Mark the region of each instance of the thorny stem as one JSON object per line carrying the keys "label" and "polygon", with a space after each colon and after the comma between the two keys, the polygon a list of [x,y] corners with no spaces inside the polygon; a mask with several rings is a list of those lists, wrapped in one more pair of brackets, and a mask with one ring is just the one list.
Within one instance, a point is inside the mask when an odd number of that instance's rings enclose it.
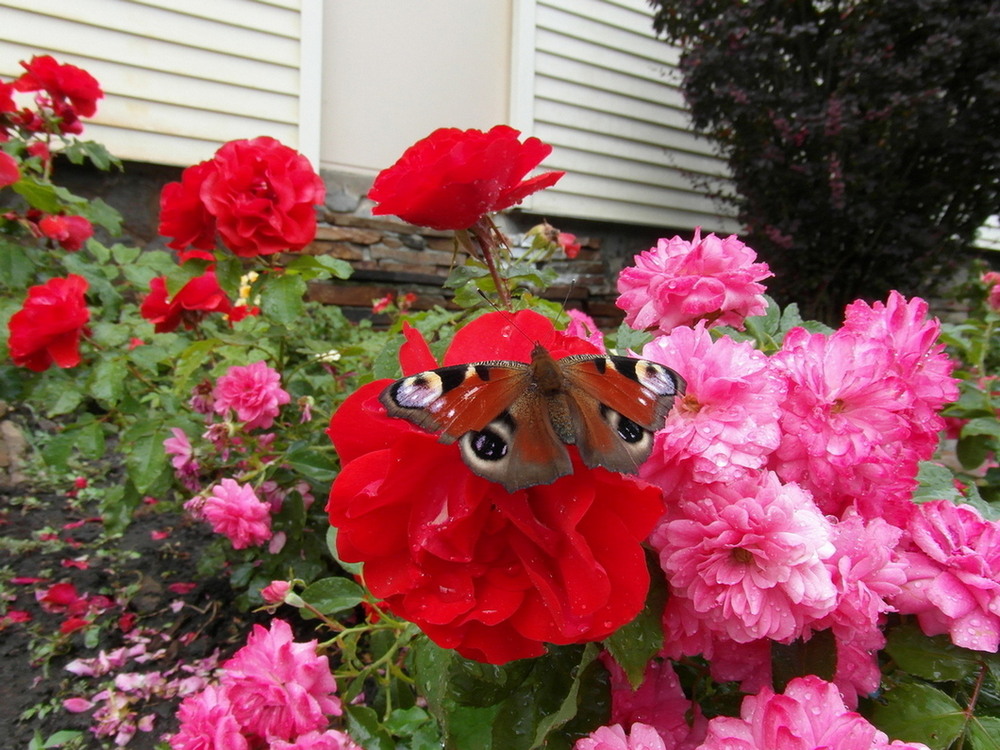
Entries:
{"label": "thorny stem", "polygon": [[[483,216],[467,230],[456,235],[460,242],[467,241],[469,236],[474,237],[479,247],[479,253],[487,266],[500,299],[500,306],[507,311],[511,310],[511,299],[510,292],[505,279],[500,274],[496,264],[497,250],[507,245],[506,240],[496,224],[487,216]],[[477,254],[474,247],[472,247],[473,256]],[[469,241],[467,247],[472,246]]]}

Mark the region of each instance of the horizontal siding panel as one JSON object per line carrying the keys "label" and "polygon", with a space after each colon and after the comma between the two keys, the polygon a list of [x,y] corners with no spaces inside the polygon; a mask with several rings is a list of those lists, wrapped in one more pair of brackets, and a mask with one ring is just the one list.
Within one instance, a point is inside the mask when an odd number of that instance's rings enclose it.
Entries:
{"label": "horizontal siding panel", "polygon": [[201,112],[195,118],[189,108],[120,97],[116,97],[102,101],[98,116],[92,121],[110,127],[148,132],[159,132],[193,139],[212,140],[220,133],[232,134],[226,139],[271,134],[281,131],[296,131],[297,125],[289,125],[262,118],[241,117],[222,112]]}
{"label": "horizontal siding panel", "polygon": [[[537,20],[539,29],[578,40],[582,42],[616,51],[625,49],[634,61],[648,61],[674,67],[679,59],[675,48],[655,38],[649,14],[645,16],[646,22],[628,29],[602,22],[597,18],[588,16],[585,8],[598,6],[613,7],[597,0],[567,4],[567,11],[539,2]],[[633,24],[642,18],[639,14],[632,14]]]}
{"label": "horizontal siding panel", "polygon": [[650,9],[643,0],[536,0],[533,35],[535,45],[531,80],[531,132],[555,148],[543,166],[567,171],[567,176],[550,189],[531,197],[524,205],[526,210],[623,222],[691,227],[699,225],[719,231],[735,231],[735,223],[706,193],[728,187],[726,163],[714,152],[713,143],[694,134],[680,87],[679,50],[654,36]]}
{"label": "horizontal siding panel", "polygon": [[123,0],[0,0],[0,76],[11,78],[24,72],[17,63],[36,54],[48,54],[86,69],[97,78],[105,92],[96,116],[86,121],[84,137],[103,143],[122,159],[183,166],[209,158],[224,141],[270,134],[293,148],[299,146],[300,49],[298,0],[263,2],[256,0],[219,0],[215,2],[188,0],[141,0],[134,2]]}
{"label": "horizontal siding panel", "polygon": [[577,151],[616,158],[624,162],[634,162],[704,177],[722,177],[726,175],[725,164],[717,158],[621,139],[613,134],[590,132],[562,124],[540,123],[534,134],[544,142],[559,145],[551,158],[556,158],[565,147]]}
{"label": "horizontal siding panel", "polygon": [[[117,32],[134,35],[145,39],[172,42],[183,41],[187,46],[240,57],[252,56],[260,61],[293,67],[298,65],[298,40],[228,24],[122,0],[92,0],[69,2],[62,0],[3,0],[5,6],[83,27],[91,27],[101,32]],[[8,23],[7,12],[4,12],[4,28]]]}
{"label": "horizontal siding panel", "polygon": [[563,108],[567,114],[574,112],[585,118],[589,129],[594,129],[589,120],[605,122],[604,131],[623,134],[619,128],[626,123],[634,123],[647,134],[642,140],[664,146],[704,153],[710,148],[707,141],[694,137],[689,128],[689,119],[683,111],[635,100],[615,93],[595,90],[583,84],[539,78],[536,83],[536,96],[541,100]]}
{"label": "horizontal siding panel", "polygon": [[[554,160],[551,166],[558,169],[564,169],[567,173],[559,182],[557,188],[549,188],[549,191],[599,195],[621,201],[659,205],[658,201],[670,198],[670,205],[687,210],[711,213],[715,211],[714,202],[673,171],[635,164],[628,165],[617,159],[584,155],[564,148],[559,158]],[[632,167],[630,172],[626,170],[627,165]]]}
{"label": "horizontal siding panel", "polygon": [[564,216],[593,220],[655,226],[666,229],[702,227],[706,230],[728,235],[739,231],[739,224],[718,212],[705,213],[677,208],[667,201],[661,205],[653,205],[617,201],[613,198],[602,198],[587,194],[557,194],[547,190],[537,194],[538,198],[531,211],[551,217]]}
{"label": "horizontal siding panel", "polygon": [[105,144],[114,144],[113,153],[119,158],[130,161],[148,162],[173,166],[185,167],[210,158],[219,146],[220,142],[179,137],[169,134],[108,127],[97,124],[89,124],[85,129],[83,137]]}
{"label": "horizontal siding panel", "polygon": [[589,62],[571,59],[547,52],[539,51],[536,57],[536,75],[542,80],[548,78],[570,82],[586,81],[588,86],[596,90],[616,93],[638,101],[652,103],[677,110],[677,122],[686,121],[688,117],[682,94],[677,88],[661,80],[655,81],[621,71],[595,66]]}
{"label": "horizontal siding panel", "polygon": [[298,2],[292,2],[280,7],[267,3],[249,3],[243,0],[130,0],[134,3],[184,13],[191,16],[219,22],[227,25],[257,30],[296,39],[299,33],[299,23]]}
{"label": "horizontal siding panel", "polygon": [[223,54],[204,49],[76,24],[64,20],[37,15],[24,11],[2,9],[3,22],[0,26],[0,40],[27,51],[12,59],[5,54],[0,60],[0,73],[18,75],[21,71],[16,61],[35,54],[51,53],[63,62],[71,62],[87,69],[100,80],[99,69],[94,63],[104,61],[119,63],[141,69],[153,69],[188,77],[284,93],[298,92],[298,68]]}
{"label": "horizontal siding panel", "polygon": [[577,106],[539,99],[536,103],[536,122],[558,125],[571,125],[577,129],[604,134],[617,138],[623,143],[632,142],[658,147],[666,153],[678,152],[711,157],[710,144],[690,131],[675,130],[652,123],[631,119],[623,115],[606,112],[587,111]]}

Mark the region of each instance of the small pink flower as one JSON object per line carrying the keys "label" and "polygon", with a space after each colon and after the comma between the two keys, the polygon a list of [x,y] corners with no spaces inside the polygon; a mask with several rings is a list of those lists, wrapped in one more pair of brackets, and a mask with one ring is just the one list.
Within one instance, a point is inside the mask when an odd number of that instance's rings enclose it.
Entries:
{"label": "small pink flower", "polygon": [[602,333],[593,319],[589,315],[579,310],[569,308],[566,312],[571,321],[565,330],[566,334],[578,337],[594,345],[601,352],[606,352],[606,347]]}
{"label": "small pink flower", "polygon": [[330,715],[340,715],[342,711],[340,701],[335,694],[336,687],[326,656],[316,655],[317,640],[304,643],[294,642],[290,626],[280,619],[274,619],[269,630],[256,624],[246,643],[224,666],[222,677],[235,717],[247,732],[266,740],[290,740],[298,735],[327,728]]}
{"label": "small pink flower", "polygon": [[666,520],[651,534],[650,541],[657,550],[673,596],[689,600],[694,612],[707,628],[744,644],[764,637],[785,642],[799,636],[804,626],[830,613],[836,602],[836,591],[823,561],[834,553],[831,524],[821,515],[807,492],[792,484],[782,485],[773,473],[763,471],[758,476],[726,484],[684,486],[680,502],[671,507]]}
{"label": "small pink flower", "polygon": [[907,528],[908,535],[903,556],[907,578],[902,593],[892,601],[902,614],[915,614],[922,629],[929,636],[948,632],[956,646],[995,653],[1000,645],[1000,584],[996,573],[1000,568],[1000,524],[984,520],[974,507],[967,505],[956,505],[944,500],[922,503],[913,514]]}
{"label": "small pink flower", "polygon": [[361,746],[355,743],[348,734],[337,730],[329,729],[323,732],[313,731],[299,736],[292,742],[281,740],[275,740],[270,745],[269,750],[362,750]]}
{"label": "small pink flower", "polygon": [[756,263],[756,253],[733,235],[723,240],[712,234],[702,238],[698,227],[690,243],[677,236],[671,239],[661,239],[654,248],[635,256],[635,266],[624,268],[619,277],[617,306],[626,312],[626,322],[634,329],[656,329],[665,334],[679,326],[692,325],[704,319],[708,326],[729,325],[742,329],[745,318],[763,313],[767,305],[763,296],[765,287],[759,282],[773,275],[765,263]]}
{"label": "small pink flower", "polygon": [[779,419],[786,386],[783,376],[770,365],[769,358],[746,342],[737,342],[726,336],[713,341],[703,322],[694,328],[678,327],[668,336],[660,337],[643,347],[642,356],[680,371],[687,383],[686,392],[671,411],[663,428],[656,434],[652,453],[642,468],[641,477],[669,492],[683,480],[704,483],[733,481],[763,467],[771,454],[780,444]]}
{"label": "small pink flower", "polygon": [[212,394],[214,398],[214,411],[221,415],[232,409],[240,421],[244,422],[247,430],[271,427],[282,406],[290,402],[290,396],[280,385],[280,375],[263,361],[258,361],[246,366],[233,366],[217,382]]}
{"label": "small pink flower", "polygon": [[[670,661],[653,660],[647,666],[642,684],[633,690],[623,670],[606,651],[601,658],[611,675],[611,723],[623,726],[631,726],[634,736],[636,724],[647,725],[654,729],[660,738],[668,739],[670,748],[686,746],[693,747],[703,739],[706,722],[697,705],[685,696],[676,673]],[[693,726],[687,722],[692,714],[694,718]]]}
{"label": "small pink flower", "polygon": [[626,735],[624,728],[619,724],[601,727],[596,730],[588,737],[578,740],[574,746],[574,750],[667,750],[667,746],[653,727],[640,723],[636,723],[631,726],[630,734]]}
{"label": "small pink flower", "polygon": [[178,712],[180,730],[170,738],[170,747],[174,750],[248,750],[250,746],[239,723],[233,715],[230,702],[225,690],[219,686],[208,686],[201,691],[185,698],[180,705]]}
{"label": "small pink flower", "polygon": [[252,546],[259,546],[271,538],[271,517],[269,505],[260,501],[250,484],[241,485],[232,479],[225,478],[212,488],[211,494],[204,502],[200,511],[201,516],[210,523],[214,531],[228,537],[236,550]]}
{"label": "small pink flower", "polygon": [[283,602],[287,594],[291,588],[291,584],[287,581],[274,580],[261,590],[261,595],[265,602],[269,604],[278,604]]}
{"label": "small pink flower", "polygon": [[[740,718],[716,717],[709,722],[707,739],[698,750],[759,750],[764,748],[786,750],[813,750],[817,748],[835,748],[839,750],[878,750],[889,747],[889,739],[859,714],[848,711],[835,686],[812,675],[791,680],[783,694],[776,694],[766,686],[756,695],[747,696],[743,701]],[[913,750],[928,750],[922,743],[896,743],[890,747]]]}

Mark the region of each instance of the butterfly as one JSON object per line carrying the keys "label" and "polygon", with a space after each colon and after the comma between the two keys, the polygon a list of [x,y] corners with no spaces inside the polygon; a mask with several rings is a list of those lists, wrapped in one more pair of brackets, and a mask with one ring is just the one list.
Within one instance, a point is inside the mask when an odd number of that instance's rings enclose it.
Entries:
{"label": "butterfly", "polygon": [[433,369],[397,380],[385,388],[379,397],[389,416],[405,419],[426,430],[440,433],[440,443],[458,443],[464,462],[475,474],[502,485],[510,492],[534,485],[547,484],[574,471],[566,445],[575,445],[587,467],[601,466],[614,471],[635,474],[653,449],[653,433],[662,427],[676,396],[683,394],[685,382],[676,372],[658,363],[630,357],[603,355],[574,355],[556,359],[541,344],[534,344],[530,363],[511,361],[488,361]]}

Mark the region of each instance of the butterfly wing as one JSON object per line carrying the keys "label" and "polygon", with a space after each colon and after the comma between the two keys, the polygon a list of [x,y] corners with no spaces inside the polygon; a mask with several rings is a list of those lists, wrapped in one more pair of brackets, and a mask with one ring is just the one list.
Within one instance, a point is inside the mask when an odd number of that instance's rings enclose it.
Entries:
{"label": "butterfly wing", "polygon": [[402,418],[430,432],[441,432],[441,442],[452,443],[468,432],[480,430],[508,409],[530,384],[529,366],[519,362],[494,361],[445,367],[419,373],[398,380],[386,387],[379,398],[390,416]]}
{"label": "butterfly wing", "polygon": [[559,360],[567,386],[578,450],[584,462],[590,467],[599,466],[625,473],[636,473],[652,450],[653,434],[662,427],[676,396],[683,393],[685,382],[676,372],[658,363],[629,357],[578,355]]}
{"label": "butterfly wing", "polygon": [[440,441],[450,443],[458,440],[463,460],[478,475],[501,484],[510,492],[532,485],[548,483],[573,471],[567,450],[553,429],[547,408],[532,386],[532,375],[529,365],[519,362],[493,361],[440,368],[420,373],[395,381],[382,392],[380,399],[390,416],[402,418],[428,431],[441,432]]}

